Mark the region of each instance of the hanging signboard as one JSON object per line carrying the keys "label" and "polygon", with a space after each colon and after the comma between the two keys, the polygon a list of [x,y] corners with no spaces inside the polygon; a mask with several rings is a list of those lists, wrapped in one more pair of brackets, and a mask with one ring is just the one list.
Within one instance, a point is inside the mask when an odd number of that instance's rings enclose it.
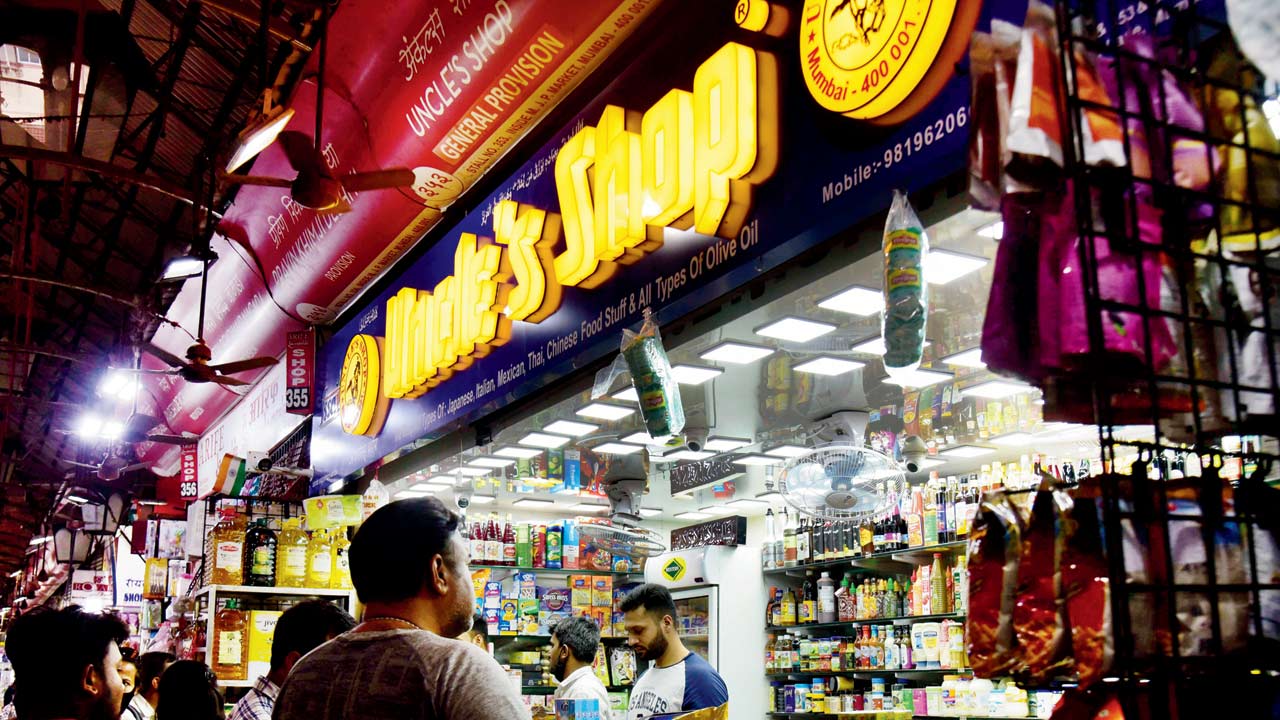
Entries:
{"label": "hanging signboard", "polygon": [[315,337],[311,330],[287,333],[285,359],[286,368],[285,379],[285,411],[292,414],[309,415],[313,410],[314,367],[315,361]]}
{"label": "hanging signboard", "polygon": [[720,482],[743,473],[743,468],[732,463],[732,456],[722,456],[700,461],[681,463],[670,469],[670,492],[673,496]]}
{"label": "hanging signboard", "polygon": [[[741,516],[730,516],[672,530],[670,536],[670,550],[674,551],[715,545],[735,547],[746,543],[746,518]],[[680,578],[669,578],[674,581]]]}
{"label": "hanging signboard", "polygon": [[113,604],[111,575],[108,571],[96,570],[77,569],[72,572],[68,597],[68,602],[100,610]]}

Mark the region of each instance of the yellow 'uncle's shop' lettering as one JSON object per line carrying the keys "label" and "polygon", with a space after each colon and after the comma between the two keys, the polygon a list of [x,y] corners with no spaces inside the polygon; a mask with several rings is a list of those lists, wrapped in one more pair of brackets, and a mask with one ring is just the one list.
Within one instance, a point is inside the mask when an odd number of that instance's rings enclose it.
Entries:
{"label": "yellow 'uncle's shop' lettering", "polygon": [[[769,149],[759,147],[762,130],[772,129],[771,121],[762,113],[761,92],[773,79],[753,49],[729,42],[696,70],[692,91],[672,90],[641,116],[614,105],[606,106],[596,127],[585,127],[567,141],[556,157],[554,175],[561,210],[558,214],[504,200],[495,207],[492,243],[464,232],[455,254],[453,272],[430,291],[405,288],[387,301],[382,391],[390,398],[416,398],[509,338],[511,321],[542,322],[559,308],[563,286],[595,288],[613,276],[619,266],[633,263],[662,245],[663,227],[693,228],[702,235],[735,235],[747,211],[751,179],[758,181],[772,171]],[[564,248],[557,256],[551,251],[563,234]]]}

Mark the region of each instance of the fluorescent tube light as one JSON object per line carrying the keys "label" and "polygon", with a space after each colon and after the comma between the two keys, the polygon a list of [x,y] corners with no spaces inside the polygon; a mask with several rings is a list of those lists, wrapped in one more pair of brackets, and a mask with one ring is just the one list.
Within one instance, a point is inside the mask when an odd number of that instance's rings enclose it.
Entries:
{"label": "fluorescent tube light", "polygon": [[233,172],[272,144],[294,116],[294,109],[275,108],[247,127],[238,136],[238,143],[225,168],[228,174]]}
{"label": "fluorescent tube light", "polygon": [[640,516],[645,517],[653,517],[657,516],[661,514],[661,510],[653,508],[644,508],[642,507],[639,511]]}
{"label": "fluorescent tube light", "polygon": [[162,282],[182,280],[202,275],[205,260],[190,256],[179,256],[170,260],[165,267],[161,278]]}

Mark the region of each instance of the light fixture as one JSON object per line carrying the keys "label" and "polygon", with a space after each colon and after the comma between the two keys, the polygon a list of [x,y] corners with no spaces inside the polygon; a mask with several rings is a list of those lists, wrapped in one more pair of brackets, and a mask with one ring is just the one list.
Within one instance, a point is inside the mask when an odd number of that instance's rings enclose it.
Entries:
{"label": "light fixture", "polygon": [[86,561],[90,553],[93,537],[78,527],[66,526],[56,528],[53,534],[55,562],[64,563],[78,564]]}
{"label": "light fixture", "polygon": [[1004,232],[1004,225],[1003,221],[998,221],[980,228],[975,232],[978,236],[996,240],[1002,239]]}
{"label": "light fixture", "polygon": [[698,520],[709,518],[713,516],[705,512],[689,511],[678,513],[676,513],[673,517],[677,519]]}
{"label": "light fixture", "polygon": [[985,267],[989,261],[985,258],[943,250],[931,249],[925,255],[923,263],[924,277],[927,283],[937,285],[947,284],[959,278]]}
{"label": "light fixture", "polygon": [[671,367],[672,374],[677,383],[687,385],[701,385],[723,374],[725,370],[718,368],[685,364],[678,364]]}
{"label": "light fixture", "polygon": [[573,437],[581,437],[591,433],[599,429],[599,425],[569,420],[558,420],[542,428],[544,432],[548,433]]}
{"label": "light fixture", "polygon": [[925,458],[918,463],[918,466],[921,471],[940,466],[945,465],[945,461],[932,458]]}
{"label": "light fixture", "polygon": [[749,439],[714,436],[710,436],[704,444],[704,449],[716,452],[729,452],[752,444],[754,442]]}
{"label": "light fixture", "polygon": [[749,364],[774,354],[775,349],[765,346],[733,341],[725,341],[702,353],[699,358],[708,361],[740,365]]}
{"label": "light fixture", "polygon": [[938,454],[943,456],[955,458],[974,458],[984,456],[996,452],[993,448],[984,447],[972,445],[959,445],[939,450]]}
{"label": "light fixture", "polygon": [[767,455],[752,454],[735,457],[731,463],[742,466],[765,466],[781,464],[784,461],[780,458],[767,456]]}
{"label": "light fixture", "polygon": [[425,497],[431,495],[433,491],[423,488],[420,486],[416,486],[411,488],[407,488],[396,493],[393,497],[398,500]]}
{"label": "light fixture", "polygon": [[985,368],[986,364],[982,361],[981,357],[982,353],[981,348],[973,348],[941,358],[941,362],[947,365],[959,367],[976,368]]}
{"label": "light fixture", "polygon": [[[851,347],[851,351],[858,353],[867,355],[882,356],[886,354],[886,347],[882,337],[876,336],[856,343]],[[931,344],[927,339],[923,345],[927,347]]]}
{"label": "light fixture", "polygon": [[124,428],[124,424],[117,420],[109,420],[104,422],[99,433],[99,437],[109,440],[116,440],[123,434]]}
{"label": "light fixture", "polygon": [[670,440],[672,436],[664,436],[657,438],[652,437],[645,432],[636,432],[622,438],[620,442],[649,446],[663,446]]}
{"label": "light fixture", "polygon": [[114,536],[119,526],[126,508],[125,498],[119,493],[113,493],[104,500],[94,499],[81,505],[81,515],[83,522],[83,531],[93,535]]}
{"label": "light fixture", "polygon": [[603,454],[622,455],[628,455],[643,451],[645,446],[616,442],[607,442],[592,448],[594,452]]}
{"label": "light fixture", "polygon": [[902,369],[889,374],[883,381],[886,383],[898,385],[907,388],[920,388],[951,380],[955,377],[950,373],[929,370],[917,369],[910,370]]}
{"label": "light fixture", "polygon": [[726,504],[730,506],[748,508],[759,508],[769,506],[769,502],[755,498],[739,498],[731,500]]}
{"label": "light fixture", "polygon": [[253,158],[274,142],[277,137],[285,128],[294,115],[294,110],[271,105],[269,94],[264,100],[264,112],[259,118],[238,134],[236,147],[225,167],[226,173],[231,173]]}
{"label": "light fixture", "polygon": [[581,512],[600,512],[609,510],[609,506],[605,504],[595,503],[578,503],[568,507],[569,510]]}
{"label": "light fixture", "polygon": [[161,282],[170,282],[180,280],[184,280],[202,275],[205,263],[203,259],[193,256],[185,255],[172,258],[166,265],[161,278]]}
{"label": "light fixture", "polygon": [[79,506],[83,506],[90,502],[90,498],[78,491],[74,489],[65,496],[66,501]]}
{"label": "light fixture", "polygon": [[715,456],[716,452],[702,451],[687,450],[687,449],[668,454],[663,458],[668,458],[672,460],[683,461],[698,461],[708,459]]}
{"label": "light fixture", "polygon": [[639,397],[638,392],[632,385],[610,396],[612,399],[623,402],[639,403]]}
{"label": "light fixture", "polygon": [[99,415],[88,413],[81,416],[78,421],[76,427],[76,433],[82,437],[90,438],[99,436],[103,426],[103,420]]}
{"label": "light fixture", "polygon": [[507,446],[495,450],[494,454],[500,457],[504,457],[520,459],[529,459],[541,455],[543,451],[537,449],[512,446]]}
{"label": "light fixture", "polygon": [[422,483],[428,486],[441,487],[452,487],[458,482],[458,478],[454,476],[441,474],[443,475],[434,475],[426,478]]}
{"label": "light fixture", "polygon": [[961,392],[962,396],[978,397],[988,399],[1001,399],[1023,393],[1029,392],[1034,388],[1024,383],[1001,380],[991,380],[962,388]]}
{"label": "light fixture", "polygon": [[830,310],[865,317],[877,314],[883,311],[885,304],[884,297],[881,291],[859,286],[853,286],[818,303],[819,307]]}
{"label": "light fixture", "polygon": [[787,316],[768,324],[755,329],[755,333],[762,336],[799,343],[806,343],[836,330],[838,326],[828,323],[813,321],[791,316]]}
{"label": "light fixture", "polygon": [[33,537],[29,542],[29,546],[32,547],[44,544],[52,539],[52,536],[41,536],[37,537]]}
{"label": "light fixture", "polygon": [[779,503],[783,501],[783,497],[781,493],[776,490],[767,490],[756,495],[755,498],[770,504]]}
{"label": "light fixture", "polygon": [[822,356],[792,367],[794,371],[827,376],[837,376],[864,367],[864,363],[832,357]]}
{"label": "light fixture", "polygon": [[987,440],[991,443],[1000,446],[1019,447],[1029,445],[1035,442],[1035,436],[1027,432],[1012,432],[1001,435],[992,437]]}
{"label": "light fixture", "polygon": [[576,414],[585,417],[609,421],[616,421],[630,416],[635,413],[635,408],[599,402],[593,402],[577,410]]}
{"label": "light fixture", "polygon": [[701,507],[697,512],[703,513],[709,515],[718,515],[722,516],[732,514],[733,510],[724,505],[711,505],[709,506]]}
{"label": "light fixture", "polygon": [[516,460],[496,457],[479,457],[474,458],[467,462],[467,465],[480,468],[504,468],[514,464]]}
{"label": "light fixture", "polygon": [[554,505],[554,501],[550,499],[529,497],[513,500],[512,506],[543,507]]}
{"label": "light fixture", "polygon": [[801,457],[809,453],[810,449],[802,446],[785,444],[765,450],[764,453],[769,456],[790,459]]}
{"label": "light fixture", "polygon": [[533,432],[526,435],[518,442],[523,445],[549,449],[555,449],[560,448],[572,441],[571,437],[550,434],[538,432]]}
{"label": "light fixture", "polygon": [[[490,469],[474,467],[467,467],[463,466],[450,471],[448,471],[452,474],[464,477],[481,477],[492,474]],[[428,482],[434,482],[435,478]]]}
{"label": "light fixture", "polygon": [[124,400],[132,399],[139,389],[139,383],[137,378],[128,373],[113,369],[103,376],[98,385],[98,394],[103,397]]}
{"label": "light fixture", "polygon": [[480,505],[491,504],[496,501],[496,497],[492,495],[473,495],[470,501],[472,505]]}
{"label": "light fixture", "polygon": [[657,516],[661,514],[661,510],[653,508],[647,508],[641,507],[638,513],[643,517],[653,517]]}

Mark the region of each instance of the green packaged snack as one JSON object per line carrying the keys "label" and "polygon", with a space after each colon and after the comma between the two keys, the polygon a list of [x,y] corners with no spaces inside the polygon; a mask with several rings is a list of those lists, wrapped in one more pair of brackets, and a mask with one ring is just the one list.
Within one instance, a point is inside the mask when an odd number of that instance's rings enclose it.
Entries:
{"label": "green packaged snack", "polygon": [[622,352],[640,401],[640,405],[649,435],[654,438],[675,435],[684,430],[685,418],[678,385],[673,376],[668,358],[662,344],[655,319],[646,311],[645,319],[638,333],[624,332]]}

